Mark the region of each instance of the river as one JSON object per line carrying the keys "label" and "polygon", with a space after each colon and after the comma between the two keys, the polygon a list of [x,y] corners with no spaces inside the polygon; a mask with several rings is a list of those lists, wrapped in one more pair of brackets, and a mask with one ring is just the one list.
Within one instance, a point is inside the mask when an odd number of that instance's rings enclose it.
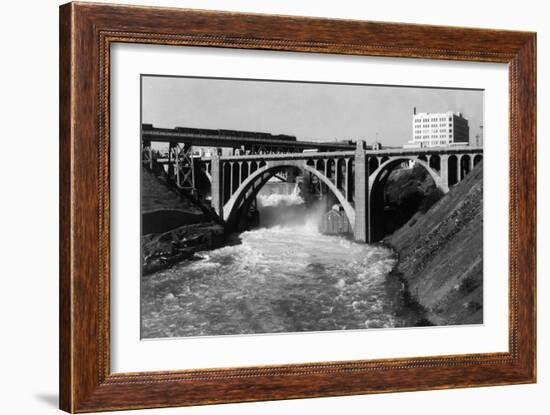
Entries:
{"label": "river", "polygon": [[[144,276],[142,280],[142,338],[161,338],[172,337],[363,329],[406,326],[411,325],[411,311],[404,307],[402,286],[398,279],[390,274],[395,262],[393,252],[386,247],[358,244],[344,237],[322,235],[317,230],[318,213],[306,208],[295,189],[273,186],[280,191],[267,191],[259,195],[261,228],[239,234],[240,243],[211,251],[198,253],[200,260],[183,262],[169,269]],[[279,224],[274,224],[274,218],[278,218]]]}

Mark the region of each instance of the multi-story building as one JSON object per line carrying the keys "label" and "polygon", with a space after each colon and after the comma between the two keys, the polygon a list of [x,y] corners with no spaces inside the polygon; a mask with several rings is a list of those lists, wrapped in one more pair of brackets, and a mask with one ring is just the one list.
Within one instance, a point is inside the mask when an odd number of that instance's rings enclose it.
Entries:
{"label": "multi-story building", "polygon": [[454,113],[450,111],[442,113],[417,113],[415,108],[412,121],[412,140],[407,143],[404,147],[412,148],[425,147],[454,146],[464,146],[469,144],[469,125],[468,120],[463,117],[461,113]]}

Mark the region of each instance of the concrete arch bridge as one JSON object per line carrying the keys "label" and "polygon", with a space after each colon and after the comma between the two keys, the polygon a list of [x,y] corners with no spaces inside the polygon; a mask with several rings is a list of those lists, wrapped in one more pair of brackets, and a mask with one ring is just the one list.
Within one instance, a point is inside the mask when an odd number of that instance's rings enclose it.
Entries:
{"label": "concrete arch bridge", "polygon": [[393,170],[412,161],[425,168],[437,186],[443,193],[447,193],[452,186],[462,180],[483,158],[483,149],[478,147],[453,147],[406,149],[365,150],[363,142],[358,141],[356,151],[308,152],[299,153],[221,156],[214,154],[209,160],[203,160],[205,172],[211,183],[211,203],[214,210],[223,221],[230,227],[236,224],[244,211],[253,203],[259,190],[274,176],[298,170],[310,177],[310,185],[331,192],[342,206],[353,230],[355,240],[362,242],[374,242],[382,237],[376,225],[383,208],[383,194],[386,181]]}

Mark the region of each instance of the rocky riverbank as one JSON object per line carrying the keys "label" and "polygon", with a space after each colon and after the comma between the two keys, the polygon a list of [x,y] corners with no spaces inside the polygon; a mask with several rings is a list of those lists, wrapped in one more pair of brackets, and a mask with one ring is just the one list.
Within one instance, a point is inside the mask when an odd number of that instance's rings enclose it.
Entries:
{"label": "rocky riverbank", "polygon": [[170,231],[158,234],[151,234],[142,236],[141,242],[142,250],[142,273],[145,275],[171,266],[183,260],[194,258],[196,252],[206,250],[214,249],[222,246],[225,242],[224,227],[213,222],[208,222],[181,226]]}
{"label": "rocky riverbank", "polygon": [[143,275],[167,268],[183,260],[194,258],[196,252],[218,248],[225,243],[224,228],[209,217],[208,213],[201,210],[193,203],[181,194],[162,177],[157,177],[146,169],[142,169],[141,182],[142,233],[141,246],[142,271]]}
{"label": "rocky riverbank", "polygon": [[483,324],[483,168],[481,162],[462,182],[455,186],[426,212],[419,211],[404,225],[383,241],[395,250],[398,256],[398,263],[394,271],[403,281],[411,301],[421,306],[426,311],[427,324],[445,325],[462,324]]}

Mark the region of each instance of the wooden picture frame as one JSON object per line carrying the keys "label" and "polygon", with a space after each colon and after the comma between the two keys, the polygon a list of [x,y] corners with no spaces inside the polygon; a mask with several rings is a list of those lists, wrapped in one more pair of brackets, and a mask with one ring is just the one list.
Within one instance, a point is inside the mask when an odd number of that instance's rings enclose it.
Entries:
{"label": "wooden picture frame", "polygon": [[[536,34],[525,32],[294,17],[99,4],[71,3],[60,7],[60,408],[69,412],[83,412],[328,396],[527,383],[536,381]],[[117,42],[287,51],[504,63],[509,65],[510,178],[509,295],[509,352],[428,357],[336,362],[309,362],[277,366],[134,373],[110,373],[109,202],[109,88],[110,46]]]}

